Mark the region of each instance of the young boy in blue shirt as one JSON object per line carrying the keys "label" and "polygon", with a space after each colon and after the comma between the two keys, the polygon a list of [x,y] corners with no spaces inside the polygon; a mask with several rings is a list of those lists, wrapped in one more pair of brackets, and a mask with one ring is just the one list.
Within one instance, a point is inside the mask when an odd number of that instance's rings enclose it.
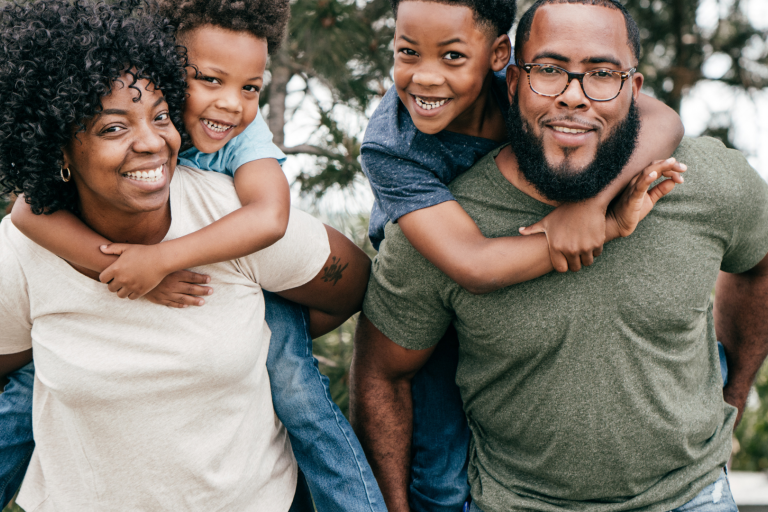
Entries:
{"label": "young boy in blue shirt", "polygon": [[[638,102],[642,125],[638,146],[629,163],[603,192],[587,202],[563,205],[535,225],[521,229],[521,237],[487,239],[451,195],[447,185],[480,158],[508,140],[502,112],[509,108],[503,71],[510,61],[512,47],[507,33],[515,20],[515,0],[391,0],[396,19],[394,82],[370,120],[361,149],[362,164],[376,198],[368,233],[375,248],[379,248],[387,222],[397,222],[412,245],[439,269],[472,293],[485,293],[537,277],[552,270],[575,271],[591,263],[603,248],[607,207],[633,177],[653,161],[669,157],[680,142],[683,130],[679,117],[670,108],[643,94]],[[449,334],[439,345],[429,362],[412,380],[413,420],[410,502],[411,511],[457,512],[470,494],[466,474],[469,433],[455,377],[458,353],[455,336]],[[681,184],[685,166],[670,159],[661,164],[660,172]]]}
{"label": "young boy in blue shirt", "polygon": [[[182,269],[239,258],[273,244],[286,233],[290,204],[289,185],[279,165],[286,157],[272,142],[272,136],[258,110],[267,57],[282,41],[289,13],[289,2],[280,0],[211,3],[203,1],[167,0],[160,5],[160,14],[170,19],[176,28],[177,41],[188,51],[187,94],[183,115],[188,147],[180,153],[179,163],[231,175],[243,207],[196,233],[152,246],[113,244],[88,228],[72,213],[60,210],[50,215],[35,215],[23,200],[17,201],[12,214],[13,223],[30,238],[70,262],[102,273],[100,279],[121,297],[138,298],[146,294],[150,301],[173,307],[202,306],[212,289],[203,285],[209,278]],[[312,338],[331,330],[345,320],[313,311],[310,333],[309,310],[265,291],[265,319],[272,333],[267,363],[275,412],[287,429],[299,467],[305,475],[318,510],[332,512],[342,510],[379,512],[387,509],[354,432],[330,396],[327,378],[320,374],[312,354]],[[34,446],[31,429],[33,363],[13,374],[0,400],[0,504],[5,505],[20,484]],[[162,168],[126,178],[150,182],[165,179],[166,169]],[[292,510],[315,510],[309,497],[297,492]],[[103,135],[120,137],[122,125],[107,126]]]}

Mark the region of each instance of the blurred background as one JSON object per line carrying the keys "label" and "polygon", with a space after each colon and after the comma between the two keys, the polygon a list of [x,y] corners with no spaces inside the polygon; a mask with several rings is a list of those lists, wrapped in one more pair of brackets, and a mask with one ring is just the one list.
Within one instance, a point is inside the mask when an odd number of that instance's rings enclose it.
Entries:
{"label": "blurred background", "polygon": [[[261,96],[262,109],[276,142],[289,157],[284,167],[293,184],[294,203],[315,214],[346,233],[371,255],[375,254],[367,240],[367,219],[373,200],[359,163],[359,151],[367,120],[391,84],[394,21],[388,0],[294,0],[287,41],[269,64],[269,81]],[[643,51],[639,69],[645,76],[644,92],[657,97],[680,113],[688,136],[709,135],[721,139],[727,146],[741,150],[762,176],[768,179],[768,0],[624,0],[625,5],[640,25]],[[734,437],[733,470],[768,471],[768,365],[764,365],[751,395],[747,412]],[[352,350],[353,319],[336,331],[315,341],[315,352],[323,372],[330,378],[333,396],[346,415],[348,407],[348,368]],[[0,198],[0,216],[13,198]],[[520,14],[534,1],[519,0]]]}

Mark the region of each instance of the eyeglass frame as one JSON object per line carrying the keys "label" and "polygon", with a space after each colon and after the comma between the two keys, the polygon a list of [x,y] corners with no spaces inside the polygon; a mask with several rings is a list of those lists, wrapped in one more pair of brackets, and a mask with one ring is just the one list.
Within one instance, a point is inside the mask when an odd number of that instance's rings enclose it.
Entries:
{"label": "eyeglass frame", "polygon": [[[637,69],[633,67],[626,71],[622,71],[609,69],[603,69],[590,71],[583,73],[573,73],[561,67],[550,64],[532,63],[516,62],[517,66],[525,71],[527,76],[530,89],[536,94],[546,97],[557,97],[563,94],[568,88],[573,79],[577,79],[585,97],[592,101],[601,102],[612,101],[620,95],[625,82]],[[621,84],[619,90],[614,97],[607,99],[595,99],[589,96],[584,88],[583,78],[587,75],[595,74],[602,71],[609,71],[613,73],[619,73],[621,80]],[[567,82],[563,90],[557,94],[544,94],[539,92],[534,89],[531,83],[531,74],[530,72],[533,67],[548,67],[557,69],[563,71],[567,76]]]}

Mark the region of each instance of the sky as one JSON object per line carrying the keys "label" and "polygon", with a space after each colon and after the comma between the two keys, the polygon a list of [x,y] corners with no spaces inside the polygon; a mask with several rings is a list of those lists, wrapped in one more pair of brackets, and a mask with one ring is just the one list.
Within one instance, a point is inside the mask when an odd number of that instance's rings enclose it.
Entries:
{"label": "sky", "polygon": [[[750,164],[768,181],[768,89],[751,93],[735,93],[731,88],[715,80],[721,77],[730,64],[730,56],[715,53],[705,64],[703,70],[706,79],[699,82],[685,97],[681,106],[681,116],[687,136],[698,136],[705,130],[712,115],[719,116],[731,116],[734,121],[732,133],[734,144],[745,154]],[[317,213],[336,214],[370,212],[373,200],[368,184],[362,178],[359,184],[346,192],[330,191],[315,205],[311,198],[300,198],[297,187],[293,187],[294,204]],[[305,84],[295,76],[293,82],[289,83],[287,105],[288,109],[297,108],[297,114],[285,125],[286,145],[291,146],[305,143],[310,137],[315,126],[316,114],[309,98],[298,92]],[[697,23],[705,30],[715,28],[720,12],[726,13],[734,0],[703,0],[697,12]],[[742,0],[742,8],[756,28],[768,28],[768,0]],[[342,105],[336,105],[334,109],[335,118],[352,133],[364,134],[366,121]],[[284,168],[291,183],[301,170],[314,168],[313,159],[307,156],[289,156]],[[319,85],[310,83],[316,96],[327,108],[331,106],[331,95]],[[375,107],[375,102],[368,111],[369,116]]]}

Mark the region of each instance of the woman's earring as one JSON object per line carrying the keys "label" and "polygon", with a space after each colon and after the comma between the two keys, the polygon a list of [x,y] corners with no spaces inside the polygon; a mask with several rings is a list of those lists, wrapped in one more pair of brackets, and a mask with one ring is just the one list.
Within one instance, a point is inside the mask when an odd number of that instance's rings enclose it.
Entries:
{"label": "woman's earring", "polygon": [[[69,182],[71,178],[71,173],[69,168],[60,168],[60,172],[61,178],[64,182]],[[66,170],[66,175],[65,173]]]}

